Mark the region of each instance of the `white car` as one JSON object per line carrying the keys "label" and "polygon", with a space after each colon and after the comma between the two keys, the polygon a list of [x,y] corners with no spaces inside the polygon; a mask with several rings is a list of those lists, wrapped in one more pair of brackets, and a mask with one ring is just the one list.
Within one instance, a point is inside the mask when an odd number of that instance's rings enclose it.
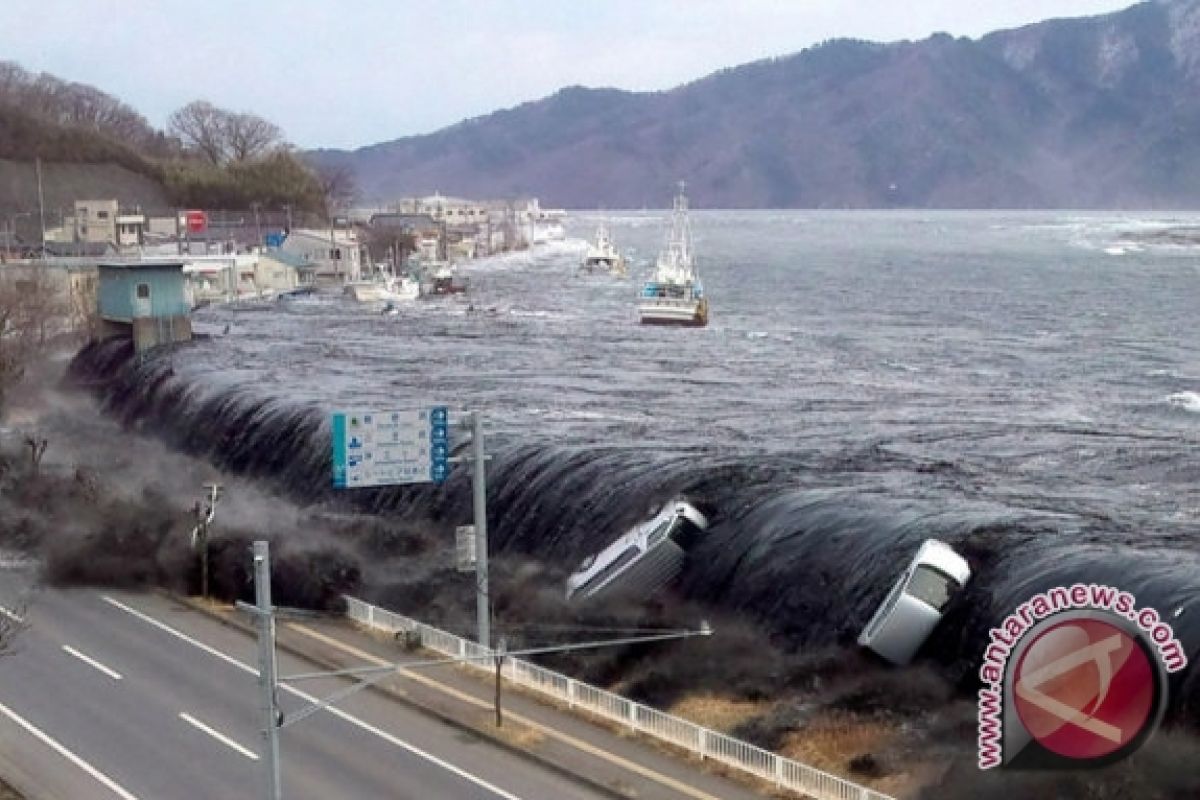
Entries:
{"label": "white car", "polygon": [[859,644],[870,649],[894,664],[903,665],[908,664],[939,622],[950,601],[957,595],[970,579],[971,571],[967,561],[945,543],[934,538],[924,542],[858,638]]}
{"label": "white car", "polygon": [[708,519],[693,506],[681,500],[675,500],[666,504],[655,517],[636,526],[603,550],[586,558],[577,571],[568,578],[566,596],[568,600],[592,598],[602,594],[619,593],[626,595],[648,596],[675,578],[682,568],[685,552],[686,537],[697,531],[705,531],[708,526]]}

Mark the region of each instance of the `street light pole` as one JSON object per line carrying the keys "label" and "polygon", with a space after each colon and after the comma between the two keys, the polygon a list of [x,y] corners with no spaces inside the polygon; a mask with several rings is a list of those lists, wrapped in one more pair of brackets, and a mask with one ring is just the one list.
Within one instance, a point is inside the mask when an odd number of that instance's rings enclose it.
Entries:
{"label": "street light pole", "polygon": [[44,202],[41,165],[40,157],[35,160],[36,166],[38,194],[40,226],[41,232],[41,244],[40,259],[45,260],[46,234],[44,208]]}
{"label": "street light pole", "polygon": [[485,648],[491,648],[490,625],[490,608],[488,562],[488,544],[486,494],[486,460],[483,430],[483,418],[481,412],[475,411],[472,416],[473,510],[475,535],[478,643]]}
{"label": "street light pole", "polygon": [[256,619],[258,630],[260,709],[260,719],[262,727],[262,800],[281,800],[278,730],[279,721],[276,706],[276,696],[277,674],[275,660],[275,624],[271,597],[269,547],[268,541],[255,541],[253,545],[253,558],[256,604]]}

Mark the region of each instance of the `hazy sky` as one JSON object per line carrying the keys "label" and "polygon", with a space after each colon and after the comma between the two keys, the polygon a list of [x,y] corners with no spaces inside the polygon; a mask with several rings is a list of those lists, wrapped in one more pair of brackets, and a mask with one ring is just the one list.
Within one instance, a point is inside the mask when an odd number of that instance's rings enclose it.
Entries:
{"label": "hazy sky", "polygon": [[725,67],[796,51],[829,38],[850,37],[883,41],[923,38],[939,30],[970,37],[1051,17],[1104,13],[1134,4],[1132,0],[439,0],[203,0],[197,3],[174,0],[1,0],[0,58],[98,87],[125,100],[161,127],[172,110],[198,98],[232,109],[253,111],[275,122],[301,147],[355,147],[433,130],[461,120],[539,98],[567,85],[649,90],[668,88]]}

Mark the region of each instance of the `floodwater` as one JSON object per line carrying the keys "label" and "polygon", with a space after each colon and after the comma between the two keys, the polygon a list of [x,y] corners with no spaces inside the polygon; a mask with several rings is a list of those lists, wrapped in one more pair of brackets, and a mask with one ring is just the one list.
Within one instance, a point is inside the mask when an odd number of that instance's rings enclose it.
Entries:
{"label": "floodwater", "polygon": [[[576,275],[576,266],[599,215],[574,216],[569,241],[466,265],[469,295],[415,302],[393,317],[334,296],[199,311],[196,326],[215,336],[137,365],[110,346],[85,356],[92,366],[118,376],[109,396],[111,409],[161,432],[176,445],[315,501],[329,500],[328,413],[335,409],[391,409],[445,402],[454,411],[482,408],[490,435],[489,504],[493,547],[569,567],[673,496],[684,495],[709,512],[716,525],[691,555],[678,590],[693,599],[752,616],[792,647],[852,641],[920,541],[932,535],[952,543],[971,560],[976,576],[926,649],[950,671],[976,670],[989,629],[1036,591],[1081,580],[1118,586],[1164,614],[1194,661],[1200,656],[1200,338],[1200,249],[1155,232],[1200,221],[1196,214],[1135,215],[1061,212],[701,212],[693,213],[693,227],[712,317],[707,329],[646,328],[635,323],[636,289],[665,233],[665,212],[615,212],[606,216],[617,245],[635,251],[631,279]],[[446,485],[363,491],[354,499],[379,513],[470,521],[469,478],[458,469]],[[1191,668],[1171,683],[1176,708],[1200,717],[1200,688]]]}

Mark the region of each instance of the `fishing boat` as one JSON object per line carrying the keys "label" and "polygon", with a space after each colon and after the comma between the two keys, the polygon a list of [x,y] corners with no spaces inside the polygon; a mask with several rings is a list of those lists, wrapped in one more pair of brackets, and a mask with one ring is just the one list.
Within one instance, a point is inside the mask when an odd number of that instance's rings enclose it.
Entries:
{"label": "fishing boat", "polygon": [[656,260],[654,273],[643,287],[637,303],[641,324],[692,326],[697,327],[705,326],[708,321],[708,301],[696,270],[688,214],[688,203],[684,190],[685,186],[682,182],[674,202],[671,226],[666,243]]}
{"label": "fishing boat", "polygon": [[457,267],[454,263],[445,261],[430,261],[421,263],[418,271],[420,276],[421,294],[425,296],[436,296],[465,293],[467,289],[465,282],[458,276]]}
{"label": "fishing boat", "polygon": [[606,272],[616,275],[625,275],[627,270],[626,261],[623,255],[618,251],[611,238],[606,225],[601,223],[597,230],[594,241],[590,242],[581,263],[580,270],[587,273]]}
{"label": "fishing boat", "polygon": [[417,299],[422,294],[419,282],[407,274],[396,276],[387,264],[376,265],[374,276],[370,280],[347,282],[343,292],[360,302],[397,302]]}

